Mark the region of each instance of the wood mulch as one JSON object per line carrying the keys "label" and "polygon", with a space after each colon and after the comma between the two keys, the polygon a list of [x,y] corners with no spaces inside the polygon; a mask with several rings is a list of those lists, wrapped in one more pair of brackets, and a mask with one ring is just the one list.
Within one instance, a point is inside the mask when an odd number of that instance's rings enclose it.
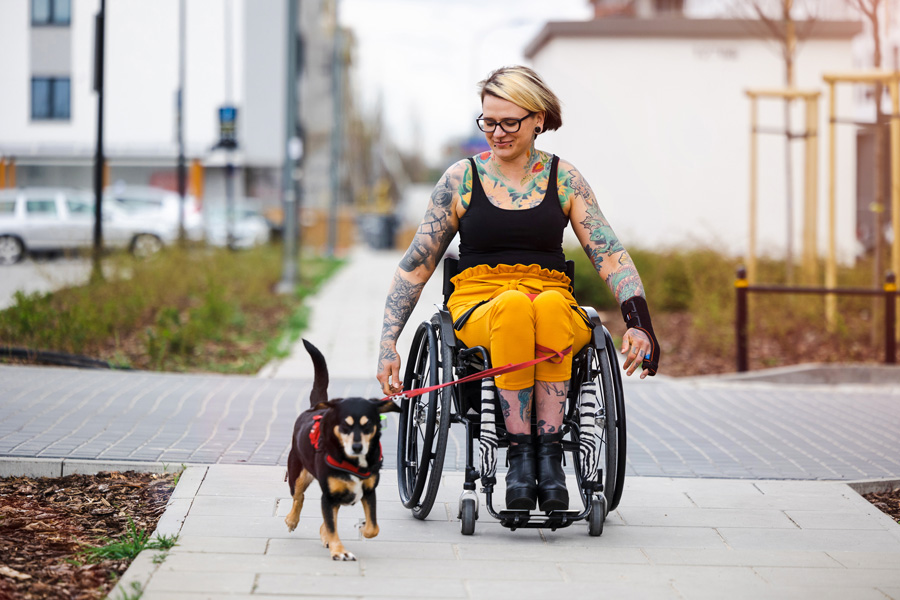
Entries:
{"label": "wood mulch", "polygon": [[174,488],[174,476],[128,471],[52,478],[13,477],[0,479],[0,600],[30,600],[59,599],[88,600],[105,598],[129,564],[130,560],[106,560],[91,564],[83,553],[86,548],[105,545],[105,541],[117,539],[128,531],[131,525],[152,534]]}

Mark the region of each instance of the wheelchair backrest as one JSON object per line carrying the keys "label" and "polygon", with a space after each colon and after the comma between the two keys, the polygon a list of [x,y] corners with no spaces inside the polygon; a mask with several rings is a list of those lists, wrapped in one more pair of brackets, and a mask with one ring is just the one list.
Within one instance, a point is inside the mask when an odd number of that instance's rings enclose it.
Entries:
{"label": "wheelchair backrest", "polygon": [[[451,280],[459,273],[458,262],[458,258],[446,257],[443,261],[443,290],[444,302],[445,308],[450,297],[456,289]],[[575,274],[575,266],[573,260],[566,260],[566,274],[569,278],[571,282],[571,287],[574,294]]]}

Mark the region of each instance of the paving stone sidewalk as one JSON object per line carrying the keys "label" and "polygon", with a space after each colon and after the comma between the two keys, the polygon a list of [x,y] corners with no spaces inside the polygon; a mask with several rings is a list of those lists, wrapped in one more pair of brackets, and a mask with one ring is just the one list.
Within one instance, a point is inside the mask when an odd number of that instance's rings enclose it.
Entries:
{"label": "paving stone sidewalk", "polygon": [[608,519],[601,537],[589,537],[584,521],[556,531],[503,529],[487,515],[482,505],[474,536],[461,536],[456,506],[463,479],[460,473],[445,475],[435,507],[426,522],[413,519],[397,500],[395,474],[386,471],[378,491],[379,536],[365,540],[358,530],[364,514],[360,505],[342,508],[338,517],[338,534],[357,562],[334,562],[319,541],[320,516],[317,486],[310,487],[298,530],[289,534],[283,521],[290,504],[281,467],[214,465],[187,469],[159,526],[159,534],[179,534],[179,543],[161,564],[154,564],[152,551],[143,553],[127,572],[119,591],[138,581],[144,591],[143,600],[199,600],[205,598],[402,598],[512,600],[539,598],[744,599],[870,599],[900,598],[900,527],[844,484],[832,482],[794,482],[635,477],[626,479],[622,504]]}

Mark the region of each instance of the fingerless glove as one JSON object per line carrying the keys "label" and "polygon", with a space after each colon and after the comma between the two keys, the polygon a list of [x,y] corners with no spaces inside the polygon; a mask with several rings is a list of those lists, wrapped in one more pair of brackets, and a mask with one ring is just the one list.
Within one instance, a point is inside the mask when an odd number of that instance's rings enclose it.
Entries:
{"label": "fingerless glove", "polygon": [[650,353],[650,359],[644,358],[642,362],[642,368],[649,370],[649,375],[653,376],[657,373],[660,355],[660,349],[658,341],[654,333],[651,320],[648,306],[646,300],[641,296],[633,296],[622,303],[621,308],[622,314],[627,328],[634,328],[643,331],[650,339],[652,347]]}

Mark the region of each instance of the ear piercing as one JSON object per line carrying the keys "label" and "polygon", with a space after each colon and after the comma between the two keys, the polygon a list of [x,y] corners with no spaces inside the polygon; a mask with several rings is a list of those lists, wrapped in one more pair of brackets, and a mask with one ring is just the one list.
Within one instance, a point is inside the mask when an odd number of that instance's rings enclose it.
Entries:
{"label": "ear piercing", "polygon": [[537,126],[534,129],[534,133],[537,134],[541,133],[541,128]]}

